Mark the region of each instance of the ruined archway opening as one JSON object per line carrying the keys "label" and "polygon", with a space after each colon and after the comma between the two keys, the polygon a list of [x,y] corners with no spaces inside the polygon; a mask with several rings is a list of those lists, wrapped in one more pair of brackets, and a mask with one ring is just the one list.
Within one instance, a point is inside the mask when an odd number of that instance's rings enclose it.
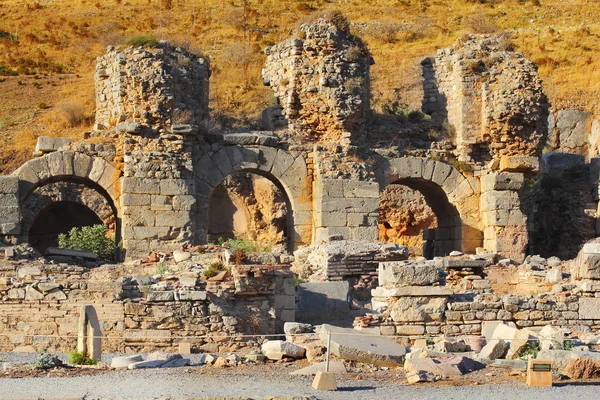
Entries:
{"label": "ruined archway opening", "polygon": [[429,259],[434,257],[447,255],[454,250],[462,250],[462,221],[456,208],[451,204],[442,188],[434,183],[420,179],[413,179],[409,178],[399,180],[387,186],[380,195],[379,214],[379,241],[390,242],[408,247],[412,256],[423,256]]}
{"label": "ruined archway opening", "polygon": [[79,203],[67,201],[61,201],[50,204],[38,213],[30,228],[28,233],[29,239],[29,244],[43,254],[48,247],[54,247],[58,246],[58,238],[59,234],[67,234],[72,228],[104,224],[99,216],[89,208]]}
{"label": "ruined archway opening", "polygon": [[209,201],[208,218],[208,240],[212,242],[230,239],[241,239],[249,241],[255,244],[257,248],[266,249],[272,249],[279,246],[287,250],[289,246],[289,235],[291,223],[291,210],[290,203],[283,189],[270,179],[252,172],[236,172],[231,174],[220,184],[214,189]]}

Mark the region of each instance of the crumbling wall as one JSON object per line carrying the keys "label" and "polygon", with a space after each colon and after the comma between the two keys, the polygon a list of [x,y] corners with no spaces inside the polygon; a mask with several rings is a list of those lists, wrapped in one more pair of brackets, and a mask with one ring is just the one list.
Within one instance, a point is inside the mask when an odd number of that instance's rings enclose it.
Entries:
{"label": "crumbling wall", "polygon": [[447,121],[455,132],[457,146],[469,160],[482,161],[517,155],[522,156],[539,157],[547,134],[548,105],[535,64],[527,59],[520,53],[514,52],[506,38],[494,35],[468,35],[458,40],[452,47],[439,50],[436,57],[423,61],[425,95],[422,109],[440,123]]}
{"label": "crumbling wall", "polygon": [[423,247],[426,242],[423,238],[425,229],[433,229],[437,228],[437,219],[434,213],[424,197],[419,191],[411,189],[402,185],[391,185],[384,189],[380,196],[379,203],[379,241],[395,243],[409,248],[411,255],[423,256]]}
{"label": "crumbling wall", "polygon": [[349,143],[350,137],[358,138],[364,132],[369,111],[369,72],[372,59],[362,41],[350,33],[347,21],[341,16],[336,19],[319,18],[314,23],[301,25],[293,34],[292,38],[266,49],[267,58],[263,74],[264,83],[272,87],[287,123],[287,127],[303,134],[312,141],[343,142]]}
{"label": "crumbling wall", "polygon": [[553,255],[565,259],[574,258],[584,243],[596,236],[597,194],[597,184],[593,182],[589,164],[585,164],[583,155],[554,153],[544,154],[542,161],[542,172],[537,181],[527,194],[524,206],[528,215],[529,247],[529,254],[540,254],[546,257]]}
{"label": "crumbling wall", "polygon": [[237,332],[263,334],[281,332],[284,321],[292,321],[294,317],[295,294],[293,276],[274,267],[264,266],[242,266],[234,268],[233,275],[213,280],[200,279],[197,273],[190,271],[163,279],[160,275],[141,276],[144,272],[142,266],[105,266],[98,268],[60,264],[23,263],[0,267],[0,312],[4,319],[0,329],[0,349],[7,352],[17,348],[25,349],[70,351],[76,348],[80,305],[93,303],[102,327],[102,334],[111,338],[103,340],[103,350],[111,352],[128,352],[151,351],[158,349],[175,350],[181,336],[190,337],[187,341],[197,348],[212,352],[221,352],[245,345],[245,341],[235,336]]}

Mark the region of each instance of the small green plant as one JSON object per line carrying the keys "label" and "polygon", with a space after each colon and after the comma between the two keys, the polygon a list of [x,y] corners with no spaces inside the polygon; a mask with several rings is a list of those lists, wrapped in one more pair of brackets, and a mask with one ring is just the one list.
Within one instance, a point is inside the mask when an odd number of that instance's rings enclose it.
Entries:
{"label": "small green plant", "polygon": [[255,243],[251,241],[239,238],[235,238],[237,239],[230,239],[223,243],[223,244],[227,246],[228,246],[234,253],[237,248],[241,248],[243,250],[247,253],[251,252],[255,252],[259,250]]}
{"label": "small green plant", "polygon": [[561,350],[571,351],[573,350],[575,346],[575,342],[572,340],[566,340],[561,344],[559,343],[556,347],[556,349]]}
{"label": "small green plant", "polygon": [[167,273],[169,269],[168,266],[163,262],[161,262],[156,265],[156,274],[162,274],[160,275]]}
{"label": "small green plant", "polygon": [[300,277],[301,276],[295,275],[294,280],[295,289],[296,287],[297,289],[300,284],[305,282],[305,280]]}
{"label": "small green plant", "polygon": [[209,278],[216,276],[220,271],[221,273],[224,269],[224,265],[222,261],[220,260],[213,260],[209,265],[203,272],[204,276],[208,278]]}
{"label": "small green plant", "polygon": [[63,365],[63,362],[55,355],[44,352],[38,359],[38,360],[33,363],[33,367],[37,369],[42,369],[44,370],[59,367]]}
{"label": "small green plant", "polygon": [[75,350],[68,352],[69,356],[69,363],[76,365],[97,365],[99,361],[95,359],[89,357],[86,353],[82,353]]}
{"label": "small green plant", "polygon": [[142,284],[144,285],[139,286],[139,290],[145,295],[147,295],[151,293],[152,291],[151,285],[147,284]]}
{"label": "small green plant", "polygon": [[125,44],[129,46],[142,47],[156,47],[159,42],[153,35],[141,34],[137,34],[130,37],[125,40]]}
{"label": "small green plant", "polygon": [[532,359],[536,358],[538,353],[540,350],[540,343],[537,341],[528,341],[526,345],[519,351],[518,356],[520,358],[524,360]]}
{"label": "small green plant", "polygon": [[457,169],[459,171],[463,173],[471,172],[471,167],[468,163],[464,161],[454,160],[452,163],[453,167]]}
{"label": "small green plant", "polygon": [[99,224],[98,225],[79,227],[75,227],[70,230],[68,234],[60,234],[58,240],[60,248],[91,252],[97,254],[101,260],[110,262],[115,261],[115,252],[117,247],[114,238],[107,236],[106,226]]}

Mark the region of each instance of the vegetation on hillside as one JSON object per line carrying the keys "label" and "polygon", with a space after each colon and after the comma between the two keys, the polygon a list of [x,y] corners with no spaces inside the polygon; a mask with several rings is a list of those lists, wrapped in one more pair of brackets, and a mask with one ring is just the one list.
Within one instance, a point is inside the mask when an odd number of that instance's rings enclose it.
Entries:
{"label": "vegetation on hillside", "polygon": [[597,110],[600,93],[600,40],[600,9],[594,0],[237,0],[113,0],[101,1],[79,0],[4,0],[0,5],[0,90],[3,106],[0,110],[0,172],[10,172],[28,158],[39,135],[69,136],[76,138],[91,125],[94,110],[93,74],[96,57],[104,53],[106,46],[133,43],[145,38],[166,39],[187,49],[210,57],[213,70],[211,81],[211,116],[225,126],[255,126],[262,109],[274,102],[270,89],[263,86],[260,73],[264,60],[262,49],[283,40],[292,29],[315,12],[335,8],[342,10],[352,23],[350,29],[365,40],[376,62],[372,69],[373,107],[380,111],[400,90],[404,100],[413,108],[419,108],[422,92],[419,60],[452,43],[466,32],[483,33],[509,31],[516,48],[539,65],[546,91],[555,108],[574,107]]}

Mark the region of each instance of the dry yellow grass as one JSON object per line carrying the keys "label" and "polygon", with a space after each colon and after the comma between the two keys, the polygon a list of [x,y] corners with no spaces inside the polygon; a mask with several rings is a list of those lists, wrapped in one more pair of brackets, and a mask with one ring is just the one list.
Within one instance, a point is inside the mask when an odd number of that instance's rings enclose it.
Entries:
{"label": "dry yellow grass", "polygon": [[[600,10],[596,0],[541,0],[540,6],[533,0],[306,0],[127,0],[92,1],[88,0],[5,0],[0,3],[0,71],[19,70],[19,77],[1,77],[0,135],[1,139],[0,172],[9,172],[30,155],[36,136],[43,134],[74,136],[86,129],[89,122],[86,118],[73,125],[63,114],[76,103],[84,117],[93,114],[93,74],[95,58],[103,53],[107,45],[122,43],[124,39],[138,33],[150,33],[210,57],[212,62],[211,97],[212,116],[227,125],[254,125],[262,109],[273,101],[271,91],[263,86],[260,74],[264,59],[261,49],[285,38],[300,21],[313,12],[329,8],[340,8],[354,24],[353,29],[366,40],[376,62],[373,68],[373,104],[377,110],[399,88],[405,101],[418,108],[422,94],[419,61],[448,45],[466,32],[510,31],[517,49],[539,64],[546,91],[555,108],[576,107],[597,111],[600,94],[600,60],[599,56]],[[33,86],[34,78],[24,73],[38,74],[40,89]]]}

